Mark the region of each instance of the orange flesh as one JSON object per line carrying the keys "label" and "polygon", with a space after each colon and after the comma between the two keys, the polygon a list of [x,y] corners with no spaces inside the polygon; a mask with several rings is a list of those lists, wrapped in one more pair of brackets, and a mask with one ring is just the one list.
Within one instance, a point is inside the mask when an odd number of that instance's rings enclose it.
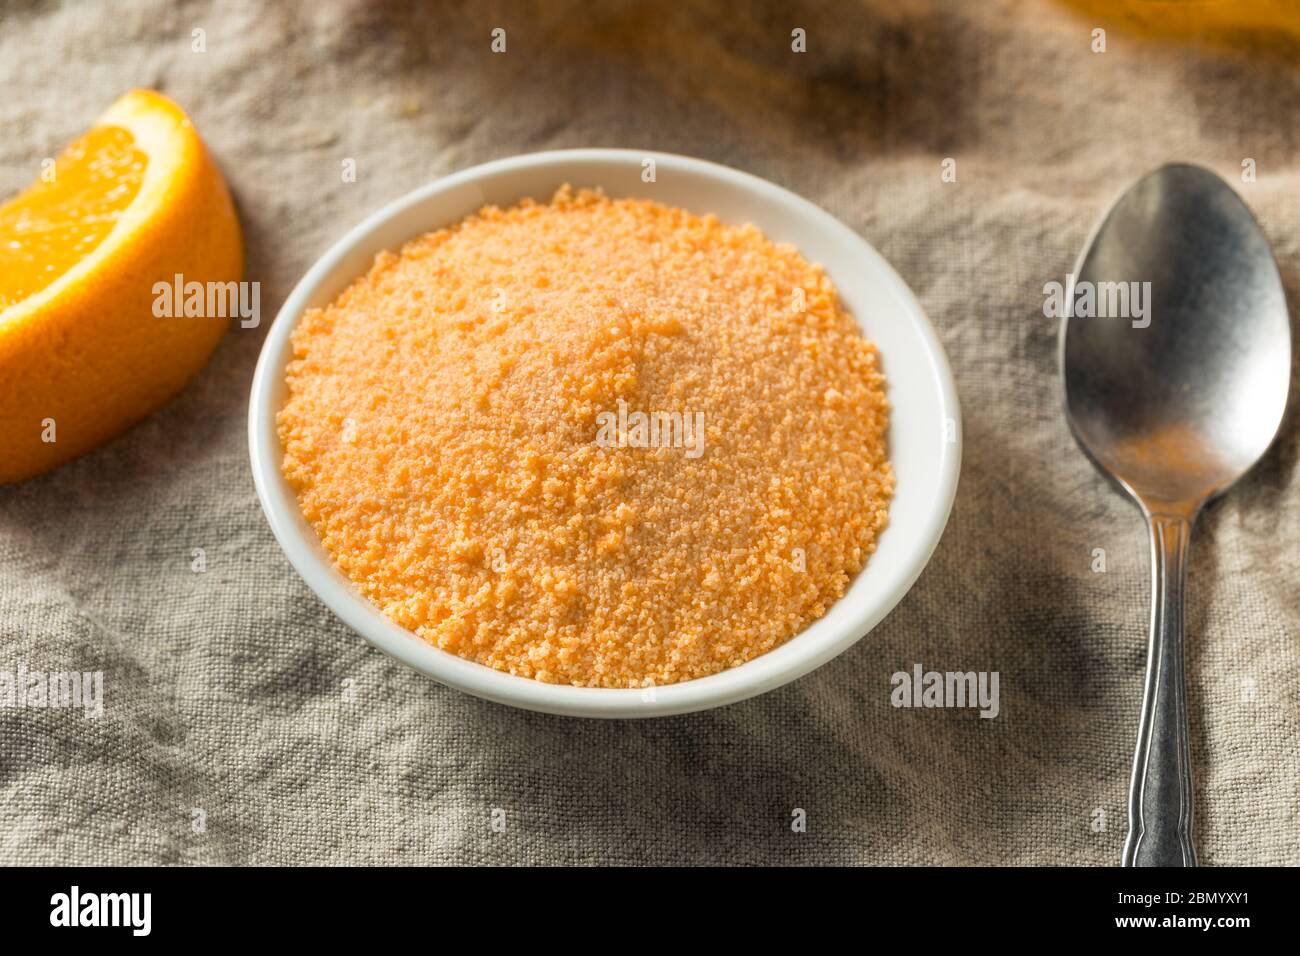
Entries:
{"label": "orange flesh", "polygon": [[118,126],[96,127],[72,143],[55,163],[53,181],[40,180],[0,209],[0,311],[45,289],[91,253],[104,240],[142,187],[148,157],[136,147],[132,133]]}

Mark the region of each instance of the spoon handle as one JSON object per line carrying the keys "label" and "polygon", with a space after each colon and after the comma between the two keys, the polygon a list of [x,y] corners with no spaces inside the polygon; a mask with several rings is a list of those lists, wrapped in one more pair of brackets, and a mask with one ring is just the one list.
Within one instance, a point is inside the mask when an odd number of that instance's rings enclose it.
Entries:
{"label": "spoon handle", "polygon": [[1183,644],[1186,567],[1191,520],[1184,516],[1153,514],[1148,518],[1152,537],[1153,605],[1146,682],[1129,801],[1129,829],[1123,852],[1123,866],[1196,866],[1192,843],[1193,797],[1189,745]]}

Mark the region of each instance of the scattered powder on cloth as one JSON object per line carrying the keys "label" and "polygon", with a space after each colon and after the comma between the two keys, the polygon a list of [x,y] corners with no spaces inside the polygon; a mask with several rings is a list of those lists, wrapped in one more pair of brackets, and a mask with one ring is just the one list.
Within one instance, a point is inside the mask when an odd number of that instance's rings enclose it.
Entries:
{"label": "scattered powder on cloth", "polygon": [[620,200],[564,187],[548,202],[491,208],[387,253],[327,307],[307,312],[295,328],[286,402],[278,418],[285,474],[335,564],[387,617],[448,652],[515,675],[582,686],[639,687],[697,678],[734,667],[782,644],[825,613],[867,561],[885,524],[894,481],[886,450],[888,410],[877,352],[841,304],[828,277],[791,247],[770,242],[759,231],[644,200]]}

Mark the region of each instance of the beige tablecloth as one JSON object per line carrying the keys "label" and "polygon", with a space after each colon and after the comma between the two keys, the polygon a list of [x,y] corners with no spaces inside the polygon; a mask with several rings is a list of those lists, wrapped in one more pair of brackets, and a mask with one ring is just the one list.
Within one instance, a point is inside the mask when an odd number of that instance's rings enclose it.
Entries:
{"label": "beige tablecloth", "polygon": [[[1061,420],[1054,321],[1042,316],[1043,284],[1065,277],[1093,221],[1126,183],[1167,159],[1203,162],[1236,183],[1271,237],[1293,303],[1300,300],[1300,47],[1284,30],[1262,38],[1241,27],[1213,46],[1132,32],[1114,3],[829,1],[812,7],[639,3],[438,4],[430,14],[403,3],[160,3],[9,3],[0,33],[0,193],[13,193],[120,93],[136,85],[161,89],[188,109],[226,173],[246,228],[249,278],[262,282],[263,327],[232,330],[206,370],[175,402],[116,442],[48,476],[0,491],[0,670],[103,671],[104,716],[35,708],[0,709],[0,861],[8,863],[1115,863],[1119,854],[1145,658],[1147,543],[1137,512],[1086,463]],[[293,284],[332,240],[383,203],[450,171],[520,152],[597,144],[698,155],[762,175],[821,204],[875,244],[917,292],[948,349],[965,409],[965,461],[954,513],[936,556],[905,601],[868,637],[824,668],[774,693],[711,713],[642,722],[594,722],[517,712],[440,687],[384,657],[340,624],[300,581],[275,544],[253,494],[245,438],[246,393],[266,326]],[[1297,427],[1292,417],[1274,451],[1196,528],[1188,619],[1198,844],[1205,863],[1300,863],[1300,583]],[[1000,672],[1001,714],[891,708],[890,674],[924,667]],[[493,28],[506,29],[507,53],[490,53]],[[806,29],[807,53],[791,53],[792,29]],[[943,159],[956,159],[957,183],[941,182]],[[1241,183],[1242,160],[1254,159],[1257,181]],[[1094,28],[1107,29],[1105,53],[1092,52]],[[346,158],[356,159],[356,183],[340,181]],[[806,811],[806,832],[791,831],[793,809]],[[506,832],[494,832],[492,808],[505,810]],[[192,570],[194,548],[206,553],[206,572]]]}

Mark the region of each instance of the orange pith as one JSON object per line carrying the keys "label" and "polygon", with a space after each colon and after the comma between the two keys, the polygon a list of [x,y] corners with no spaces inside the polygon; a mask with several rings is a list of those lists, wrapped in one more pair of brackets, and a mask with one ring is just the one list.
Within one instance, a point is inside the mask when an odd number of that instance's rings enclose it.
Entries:
{"label": "orange pith", "polygon": [[0,310],[42,291],[89,254],[105,238],[141,189],[148,157],[136,147],[132,133],[120,127],[108,126],[93,128],[71,144],[53,166],[53,178],[43,178],[0,209]]}

